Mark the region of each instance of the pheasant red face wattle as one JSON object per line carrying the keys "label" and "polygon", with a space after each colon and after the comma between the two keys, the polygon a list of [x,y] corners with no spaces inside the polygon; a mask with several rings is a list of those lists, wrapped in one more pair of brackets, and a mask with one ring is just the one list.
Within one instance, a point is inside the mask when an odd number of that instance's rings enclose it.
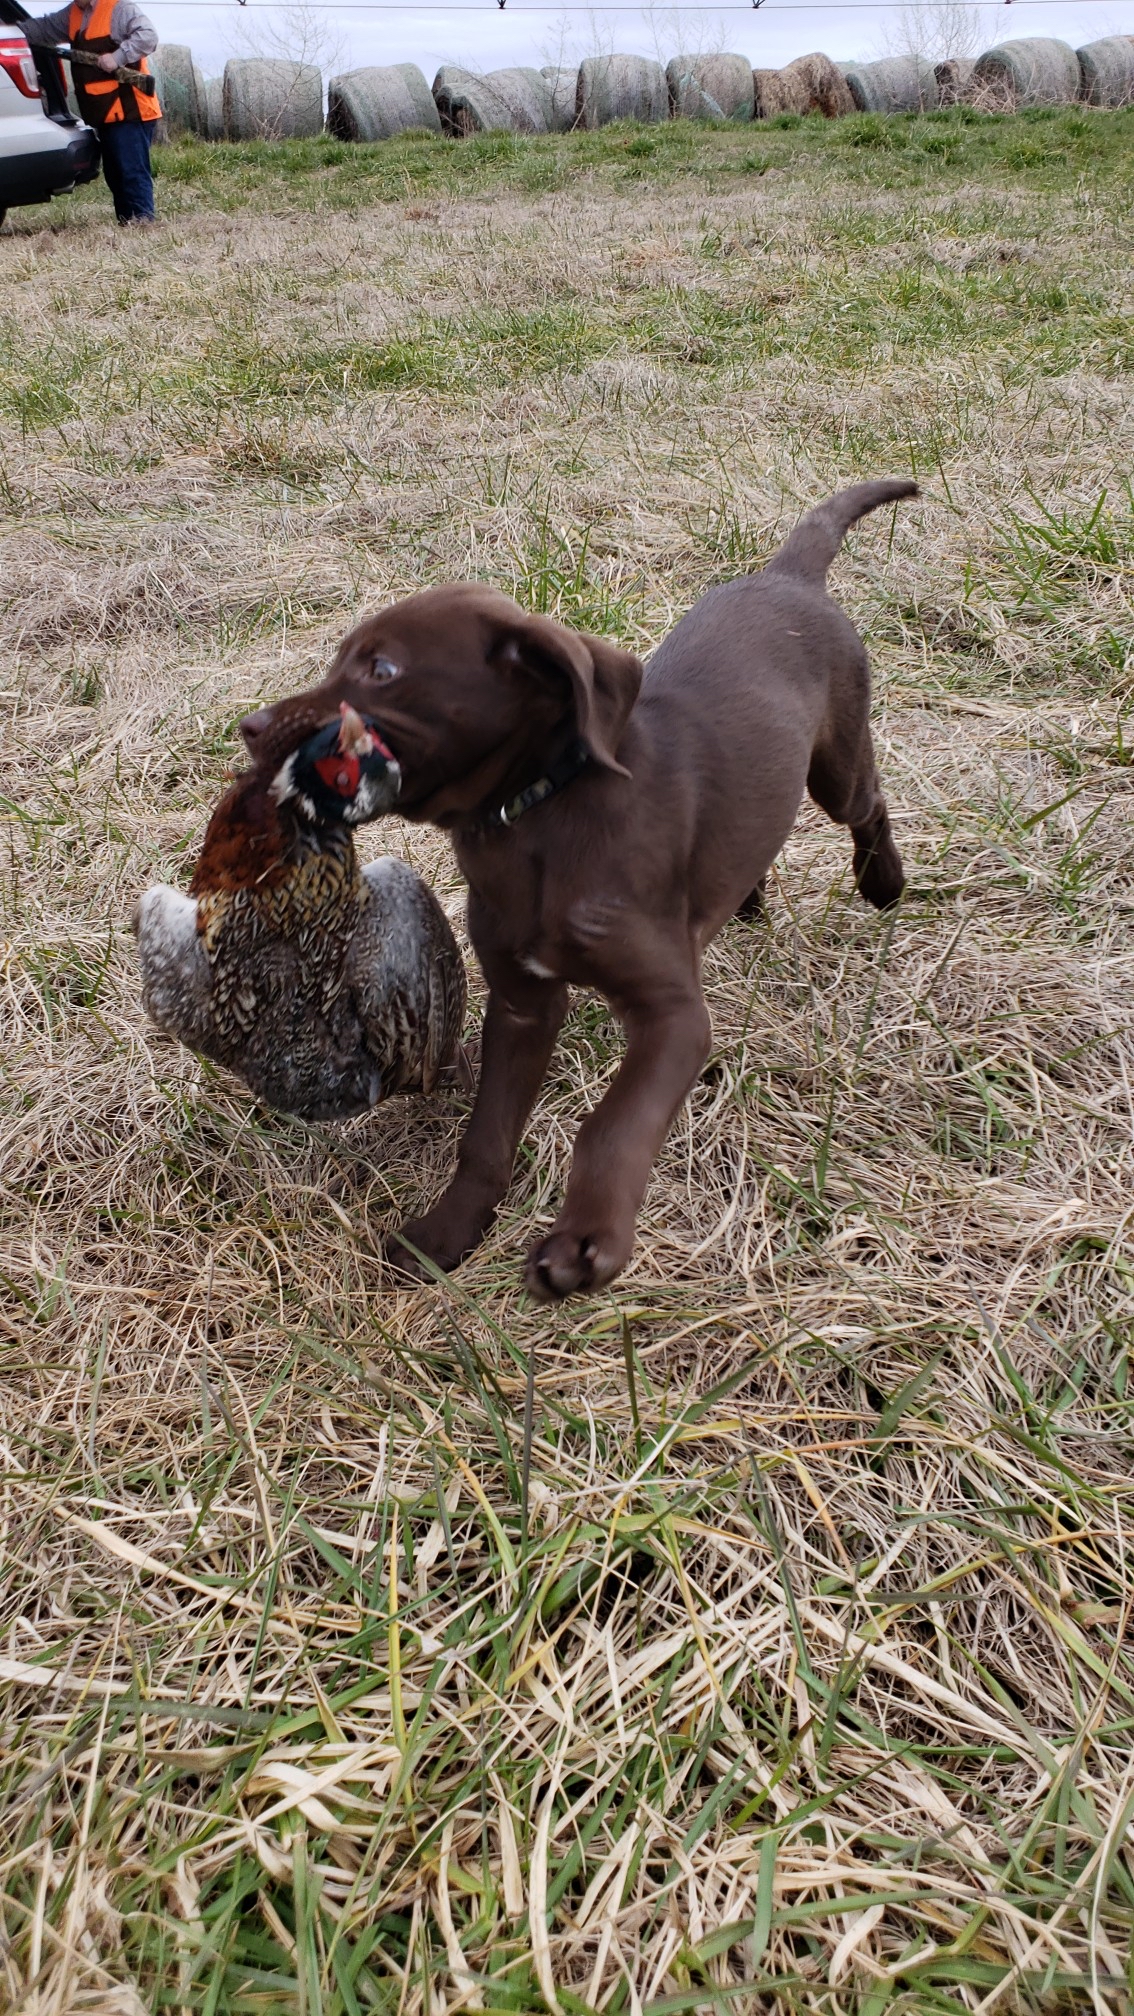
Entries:
{"label": "pheasant red face wattle", "polygon": [[279,804],[292,804],[301,816],[316,825],[359,825],[392,808],[401,787],[401,769],[389,748],[368,721],[346,703],[341,704],[339,720],[329,722],[299,745],[277,772],[273,792]]}

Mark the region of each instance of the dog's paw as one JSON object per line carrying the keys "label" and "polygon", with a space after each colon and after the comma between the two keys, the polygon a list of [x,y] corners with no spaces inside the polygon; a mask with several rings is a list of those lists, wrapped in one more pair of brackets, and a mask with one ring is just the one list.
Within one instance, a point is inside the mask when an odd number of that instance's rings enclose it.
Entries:
{"label": "dog's paw", "polygon": [[545,1302],[561,1300],[573,1293],[592,1292],[607,1285],[625,1266],[630,1254],[629,1241],[625,1245],[613,1235],[580,1237],[570,1232],[554,1231],[530,1250],[525,1267],[525,1287],[535,1299]]}
{"label": "dog's paw", "polygon": [[429,1216],[421,1219],[408,1221],[385,1244],[385,1259],[392,1270],[404,1283],[434,1279],[422,1256],[442,1272],[451,1272],[458,1266],[470,1248],[444,1232],[444,1228],[432,1225]]}
{"label": "dog's paw", "polygon": [[385,1243],[385,1258],[393,1271],[407,1280],[427,1280],[435,1278],[421,1258],[443,1273],[453,1272],[481,1241],[495,1216],[495,1205],[481,1197],[471,1199],[451,1190],[440,1199],[433,1209],[421,1217],[407,1221]]}
{"label": "dog's paw", "polygon": [[854,865],[855,880],[860,895],[876,909],[886,910],[896,906],[903,892],[905,879],[900,858],[894,845],[890,844],[860,855],[856,849]]}
{"label": "dog's paw", "polygon": [[875,908],[886,911],[900,900],[905,880],[902,861],[891,831],[885,810],[864,826],[852,828],[854,879],[860,895]]}

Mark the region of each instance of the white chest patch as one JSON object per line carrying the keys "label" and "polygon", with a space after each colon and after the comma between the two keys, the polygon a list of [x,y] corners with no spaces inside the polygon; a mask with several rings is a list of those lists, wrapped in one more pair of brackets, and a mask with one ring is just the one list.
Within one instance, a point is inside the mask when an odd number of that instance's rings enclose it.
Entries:
{"label": "white chest patch", "polygon": [[523,956],[518,963],[532,976],[540,979],[549,980],[557,977],[552,969],[543,964],[532,956]]}

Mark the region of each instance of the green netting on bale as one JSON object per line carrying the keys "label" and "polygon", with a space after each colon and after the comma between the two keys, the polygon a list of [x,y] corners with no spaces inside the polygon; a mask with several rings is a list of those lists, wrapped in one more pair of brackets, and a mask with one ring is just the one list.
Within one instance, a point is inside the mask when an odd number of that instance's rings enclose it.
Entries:
{"label": "green netting on bale", "polygon": [[746,57],[732,53],[703,56],[677,56],[670,61],[666,69],[671,115],[676,118],[725,120],[743,123],[754,118],[754,88],[753,71]]}
{"label": "green netting on bale", "polygon": [[934,66],[924,58],[912,54],[880,59],[875,62],[844,65],[843,72],[855,107],[858,111],[885,114],[917,112],[938,104],[938,89]]}
{"label": "green netting on bale", "polygon": [[481,75],[455,66],[442,66],[434,80],[432,91],[444,132],[463,138],[478,132],[544,133],[553,130],[554,111],[551,88],[539,70],[527,68],[508,68]]}
{"label": "green netting on bale", "polygon": [[150,59],[162,111],[163,137],[168,138],[180,133],[201,131],[203,112],[198,95],[200,75],[188,46],[161,43]]}
{"label": "green netting on bale", "polygon": [[613,54],[587,59],[580,65],[577,108],[579,123],[588,129],[597,128],[617,120],[630,120],[640,123],[661,123],[669,117],[669,91],[665,72],[659,62],[641,57]]}
{"label": "green netting on bale", "polygon": [[1079,49],[1076,53],[1080,71],[1080,96],[1084,102],[1094,106],[1118,109],[1134,104],[1134,37],[1118,35],[1100,39]]}
{"label": "green netting on bale", "polygon": [[328,88],[327,128],[335,137],[352,142],[378,142],[408,130],[424,129],[440,134],[441,122],[435,100],[423,72],[413,63],[390,66],[368,66],[331,79]]}
{"label": "green netting on bale", "polygon": [[233,141],[313,137],[323,130],[322,79],[316,66],[286,59],[244,58],[228,60],[223,78],[223,113],[225,137]]}
{"label": "green netting on bale", "polygon": [[540,73],[550,89],[552,101],[552,122],[550,130],[560,132],[572,130],[577,122],[578,69],[572,66],[545,66]]}
{"label": "green netting on bale", "polygon": [[975,64],[972,81],[973,100],[997,111],[1076,102],[1080,91],[1080,71],[1078,57],[1070,45],[1053,38],[1027,38],[1006,42],[982,54]]}

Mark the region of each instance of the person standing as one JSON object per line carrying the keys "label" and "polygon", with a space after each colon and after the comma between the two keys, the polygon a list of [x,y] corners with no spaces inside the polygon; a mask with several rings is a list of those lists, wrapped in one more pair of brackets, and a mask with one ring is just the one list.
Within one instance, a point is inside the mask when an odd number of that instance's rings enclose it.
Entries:
{"label": "person standing", "polygon": [[149,18],[130,0],[73,0],[69,6],[20,25],[28,42],[40,46],[69,41],[73,52],[94,58],[92,65],[73,63],[72,77],[81,117],[97,131],[101,145],[103,172],[112,195],[119,224],[155,222],[150,152],[154,126],[162,115],[156,92],[150,96],[114,75],[122,67],[150,74],[147,58],[157,46],[158,36]]}

